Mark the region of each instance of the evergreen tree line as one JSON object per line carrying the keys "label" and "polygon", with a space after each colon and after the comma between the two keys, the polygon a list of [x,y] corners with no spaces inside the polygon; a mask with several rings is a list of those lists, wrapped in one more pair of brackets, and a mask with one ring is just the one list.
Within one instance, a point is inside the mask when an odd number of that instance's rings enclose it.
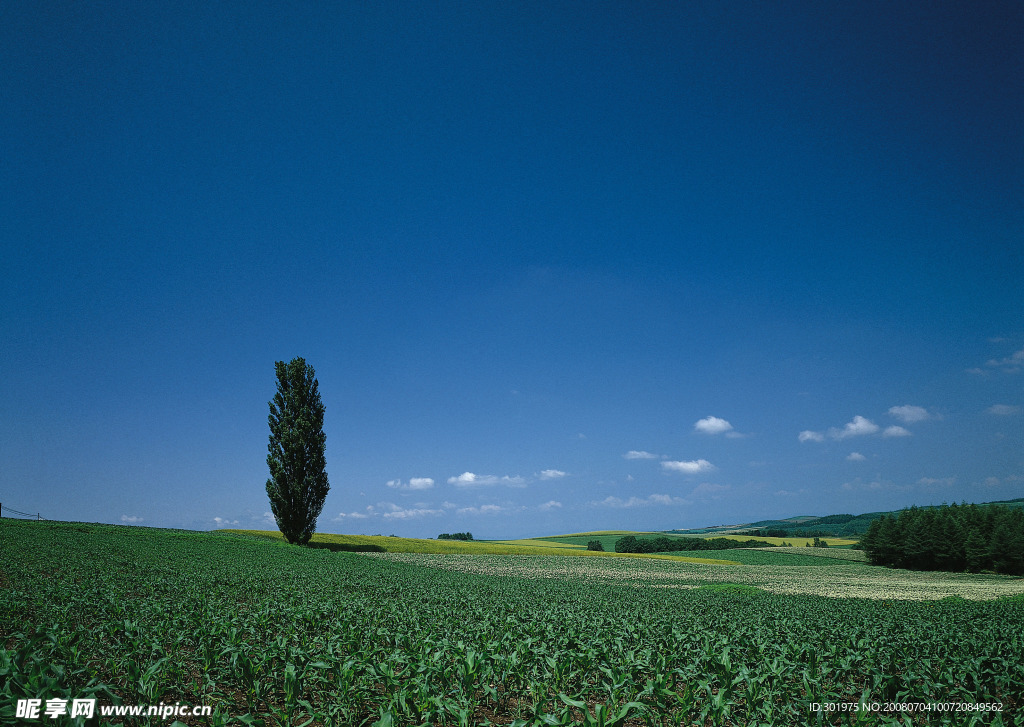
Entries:
{"label": "evergreen tree line", "polygon": [[912,508],[902,511],[896,516],[884,515],[873,521],[860,543],[871,562],[878,565],[918,570],[968,571],[973,572],[989,571],[1007,574],[1024,575],[1024,509],[999,506],[955,505],[932,508]]}
{"label": "evergreen tree line", "polygon": [[470,532],[459,532],[457,533],[443,533],[438,535],[437,540],[455,540],[470,541],[474,539]]}
{"label": "evergreen tree line", "polygon": [[707,551],[749,547],[774,547],[770,542],[753,540],[740,541],[724,538],[671,538],[663,536],[655,538],[638,539],[630,534],[616,540],[615,545],[615,552],[622,553],[650,553],[680,551]]}
{"label": "evergreen tree line", "polygon": [[845,524],[857,518],[858,516],[851,514],[835,514],[831,515],[818,517],[805,523],[807,525]]}

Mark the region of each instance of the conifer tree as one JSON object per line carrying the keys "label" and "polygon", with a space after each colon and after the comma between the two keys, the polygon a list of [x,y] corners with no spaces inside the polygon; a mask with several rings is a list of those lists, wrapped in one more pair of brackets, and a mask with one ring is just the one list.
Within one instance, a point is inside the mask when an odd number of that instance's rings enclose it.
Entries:
{"label": "conifer tree", "polygon": [[324,408],[319,393],[314,369],[298,356],[286,365],[283,361],[276,362],[277,392],[270,404],[270,432],[267,461],[271,477],[267,480],[266,489],[278,527],[289,543],[306,545],[313,534],[329,488],[325,459]]}
{"label": "conifer tree", "polygon": [[967,537],[965,545],[965,557],[967,569],[972,572],[978,572],[987,567],[988,559],[988,545],[980,529],[976,529],[971,531]]}

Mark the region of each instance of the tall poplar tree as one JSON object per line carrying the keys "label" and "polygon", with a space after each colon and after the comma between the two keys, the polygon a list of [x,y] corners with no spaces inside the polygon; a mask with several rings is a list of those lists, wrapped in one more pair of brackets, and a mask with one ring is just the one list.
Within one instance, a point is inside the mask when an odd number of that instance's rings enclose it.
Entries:
{"label": "tall poplar tree", "polygon": [[276,362],[277,392],[271,402],[269,420],[270,432],[267,461],[270,473],[266,488],[278,527],[289,543],[306,545],[314,532],[329,489],[325,460],[326,437],[323,431],[324,407],[320,397],[314,369],[298,356],[286,365],[283,361]]}

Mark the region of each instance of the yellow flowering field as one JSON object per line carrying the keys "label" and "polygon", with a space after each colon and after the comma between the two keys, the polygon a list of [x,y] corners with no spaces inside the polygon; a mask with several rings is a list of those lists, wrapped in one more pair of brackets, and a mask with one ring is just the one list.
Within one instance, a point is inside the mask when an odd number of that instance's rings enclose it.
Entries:
{"label": "yellow flowering field", "polygon": [[[311,540],[311,544],[374,545],[383,548],[390,554],[502,555],[506,556],[515,555],[575,556],[620,559],[650,559],[671,560],[701,564],[717,564],[732,565],[736,562],[723,559],[697,558],[660,554],[620,554],[612,552],[589,551],[584,548],[563,543],[552,543],[536,540],[508,541],[465,541],[405,538],[386,536],[345,535],[316,533]],[[280,531],[263,531],[230,529],[223,532],[254,536],[285,542]]]}

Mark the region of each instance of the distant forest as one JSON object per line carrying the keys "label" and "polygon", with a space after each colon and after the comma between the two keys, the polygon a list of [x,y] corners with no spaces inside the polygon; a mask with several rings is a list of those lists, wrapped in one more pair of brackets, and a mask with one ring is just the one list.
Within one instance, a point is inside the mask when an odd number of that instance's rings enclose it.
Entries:
{"label": "distant forest", "polygon": [[883,515],[874,520],[859,543],[873,564],[907,569],[980,572],[985,571],[1024,576],[1024,509],[999,505],[963,505],[905,509],[896,515]]}
{"label": "distant forest", "polygon": [[470,541],[474,539],[471,532],[459,532],[457,533],[442,533],[437,536],[437,540],[455,540]]}
{"label": "distant forest", "polygon": [[[857,539],[864,536],[873,522],[886,514],[892,517],[898,516],[897,512],[869,512],[858,515],[846,514],[835,514],[819,517],[805,517],[786,520],[768,520],[750,523],[741,530],[729,528],[728,533],[756,538],[776,537],[789,538],[837,537]],[[1024,509],[1024,498],[978,503],[982,507],[1001,505],[1014,509]],[[706,534],[727,529],[725,528],[709,528],[698,530],[670,531],[686,534],[700,533]]]}
{"label": "distant forest", "polygon": [[677,538],[663,537],[638,539],[634,536],[628,535],[616,540],[615,545],[615,553],[649,553],[683,551],[723,550],[737,548],[751,548],[774,547],[771,543],[765,541],[751,540],[741,541],[724,538]]}

